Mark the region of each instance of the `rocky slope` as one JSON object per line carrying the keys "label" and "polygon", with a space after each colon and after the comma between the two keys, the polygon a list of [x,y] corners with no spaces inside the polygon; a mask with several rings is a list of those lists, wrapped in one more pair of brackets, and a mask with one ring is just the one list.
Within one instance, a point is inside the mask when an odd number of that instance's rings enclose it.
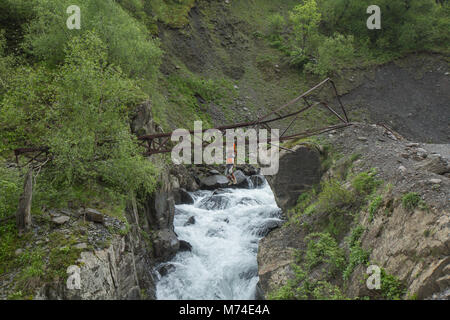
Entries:
{"label": "rocky slope", "polygon": [[[311,175],[311,162],[318,162],[317,151],[299,147],[294,148],[294,153],[285,152],[281,159],[294,175],[291,179],[297,179],[299,186],[286,193],[285,174],[282,169],[270,182],[280,206],[284,209],[287,221],[284,226],[272,232],[260,242],[258,255],[260,287],[266,296],[278,298],[329,298],[333,296],[356,298],[416,298],[420,299],[449,298],[450,208],[449,204],[450,184],[450,169],[447,158],[428,149],[426,145],[410,142],[399,135],[376,125],[358,124],[321,138],[322,143],[333,147],[333,163],[321,179],[321,187],[307,200],[304,196],[297,200],[308,189],[303,178]],[[366,270],[369,263],[382,267],[381,290],[369,290],[366,285]],[[329,239],[321,260],[315,253],[318,245],[326,243],[324,239]],[[440,149],[448,152],[450,145],[440,145]],[[323,206],[322,199],[328,200],[328,206]],[[332,235],[332,239],[326,238],[324,234]],[[328,293],[318,296],[318,291]],[[305,274],[298,272],[300,266]],[[341,260],[335,258],[342,253]],[[319,171],[315,169],[315,178]]]}

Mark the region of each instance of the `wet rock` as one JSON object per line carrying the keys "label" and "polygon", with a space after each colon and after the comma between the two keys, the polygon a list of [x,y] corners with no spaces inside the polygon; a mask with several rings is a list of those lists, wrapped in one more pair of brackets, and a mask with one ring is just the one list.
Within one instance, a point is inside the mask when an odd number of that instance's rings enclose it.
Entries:
{"label": "wet rock", "polygon": [[185,226],[187,226],[195,224],[196,221],[194,216],[191,216],[184,225]]}
{"label": "wet rock", "polygon": [[199,206],[199,208],[201,208],[207,210],[221,210],[225,209],[229,206],[230,202],[230,200],[228,197],[220,195],[213,195],[210,197],[206,198],[202,200]]}
{"label": "wet rock", "polygon": [[234,175],[236,179],[236,183],[237,182],[233,187],[240,188],[250,188],[250,184],[248,178],[241,170],[238,170],[234,172]]}
{"label": "wet rock", "polygon": [[193,198],[185,189],[181,188],[176,191],[174,191],[174,200],[176,205],[185,204],[192,204],[194,203],[194,199]]}
{"label": "wet rock", "polygon": [[220,175],[220,172],[214,169],[213,170],[209,170],[208,173],[212,175]]}
{"label": "wet rock", "polygon": [[201,188],[209,190],[212,190],[220,188],[227,187],[229,181],[226,176],[220,175],[215,175],[211,176],[200,178],[200,184]]}
{"label": "wet rock", "polygon": [[173,230],[165,229],[156,232],[155,238],[153,242],[154,255],[156,259],[163,260],[168,260],[172,258],[178,251],[180,245],[176,235]]}
{"label": "wet rock", "polygon": [[175,271],[176,267],[172,264],[165,264],[161,266],[160,266],[157,271],[161,276],[165,276],[171,272]]}
{"label": "wet rock", "polygon": [[253,175],[249,177],[250,181],[251,181],[254,188],[260,188],[264,186],[265,182],[265,178],[261,175]]}
{"label": "wet rock", "polygon": [[270,221],[266,221],[264,224],[260,226],[254,231],[256,235],[260,237],[264,237],[268,235],[271,231],[281,226],[282,225],[282,221],[276,220],[268,220]]}
{"label": "wet rock", "polygon": [[261,205],[261,202],[256,199],[251,198],[247,197],[245,197],[241,199],[235,204],[238,205],[243,205],[248,206]]}
{"label": "wet rock", "polygon": [[183,252],[186,251],[190,251],[188,252],[192,251],[192,246],[189,242],[182,240],[179,241],[180,246],[179,247],[179,251]]}

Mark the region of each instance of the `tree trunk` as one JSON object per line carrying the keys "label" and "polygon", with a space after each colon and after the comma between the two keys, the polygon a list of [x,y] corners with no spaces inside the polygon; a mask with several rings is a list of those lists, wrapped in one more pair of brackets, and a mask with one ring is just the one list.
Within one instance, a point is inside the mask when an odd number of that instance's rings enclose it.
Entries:
{"label": "tree trunk", "polygon": [[30,168],[25,178],[24,186],[24,190],[19,200],[18,209],[16,213],[16,223],[20,234],[29,230],[31,226],[31,213],[32,191],[33,170],[34,169]]}

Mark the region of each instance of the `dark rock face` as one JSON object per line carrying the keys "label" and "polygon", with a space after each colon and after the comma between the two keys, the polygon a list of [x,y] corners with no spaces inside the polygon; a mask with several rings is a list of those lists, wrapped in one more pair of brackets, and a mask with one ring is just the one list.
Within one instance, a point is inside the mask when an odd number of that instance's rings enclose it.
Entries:
{"label": "dark rock face", "polygon": [[185,189],[181,188],[175,191],[174,192],[175,203],[176,205],[183,204],[192,204],[194,203],[194,199],[193,198]]}
{"label": "dark rock face", "polygon": [[179,251],[183,252],[184,251],[190,251],[192,250],[192,246],[189,242],[182,240],[179,241],[180,246],[179,247]]}
{"label": "dark rock face", "polygon": [[94,222],[103,223],[104,219],[103,214],[96,210],[95,209],[87,208],[85,212],[85,214],[86,220]]}
{"label": "dark rock face", "polygon": [[232,186],[235,188],[250,188],[250,183],[247,176],[242,172],[242,171],[238,170],[234,172],[235,178],[236,176],[236,182],[238,182],[234,185]]}
{"label": "dark rock face", "polygon": [[154,254],[157,259],[165,261],[173,257],[178,251],[180,247],[179,241],[174,231],[169,229],[165,229],[157,231],[153,244]]}
{"label": "dark rock face", "polygon": [[195,224],[196,221],[194,216],[191,216],[184,225],[185,226],[187,226]]}
{"label": "dark rock face", "polygon": [[249,177],[250,181],[251,181],[254,188],[260,188],[264,186],[265,182],[265,180],[263,176],[261,175],[253,175]]}
{"label": "dark rock face", "polygon": [[212,190],[225,187],[227,186],[229,182],[228,178],[222,175],[214,175],[212,176],[204,177],[200,179],[200,184],[201,188],[209,190]]}
{"label": "dark rock face", "polygon": [[252,232],[255,232],[257,236],[264,237],[268,235],[271,231],[281,226],[283,223],[282,221],[274,220],[270,220],[260,226],[255,230]]}
{"label": "dark rock face", "polygon": [[275,175],[266,177],[274,193],[277,204],[284,212],[289,208],[295,205],[300,194],[309,189],[314,185],[320,182],[321,176],[320,156],[318,151],[302,146],[296,146],[293,150],[295,152],[281,152],[280,155],[279,172]]}

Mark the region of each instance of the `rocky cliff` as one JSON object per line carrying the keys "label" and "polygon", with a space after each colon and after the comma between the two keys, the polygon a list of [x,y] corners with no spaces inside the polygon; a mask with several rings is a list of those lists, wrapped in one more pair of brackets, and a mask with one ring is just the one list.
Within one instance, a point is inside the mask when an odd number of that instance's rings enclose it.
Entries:
{"label": "rocky cliff", "polygon": [[[303,298],[352,298],[399,299],[416,298],[420,299],[449,298],[450,279],[448,270],[450,260],[449,221],[450,170],[447,157],[434,151],[436,146],[409,142],[396,133],[375,125],[358,124],[343,130],[319,138],[320,144],[329,146],[333,150],[329,158],[321,160],[330,162],[329,168],[314,188],[304,188],[304,176],[310,176],[312,161],[314,169],[320,167],[319,158],[314,150],[307,152],[300,148],[294,148],[294,152],[283,156],[280,161],[290,168],[291,179],[299,179],[294,185],[300,185],[287,192],[285,181],[287,174],[283,171],[270,180],[278,203],[284,210],[286,222],[282,227],[273,231],[260,242],[258,256],[260,287],[267,297],[284,299]],[[381,289],[369,290],[366,284],[368,265],[377,265],[381,271]],[[449,144],[439,146],[440,153],[449,152]]]}

